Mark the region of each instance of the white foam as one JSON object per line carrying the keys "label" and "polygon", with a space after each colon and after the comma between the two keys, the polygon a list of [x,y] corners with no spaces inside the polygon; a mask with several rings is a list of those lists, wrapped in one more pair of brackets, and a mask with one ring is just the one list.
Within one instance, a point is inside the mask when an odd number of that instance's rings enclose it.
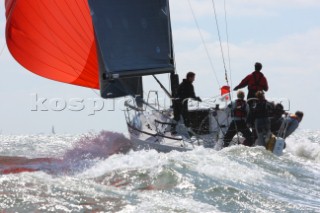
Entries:
{"label": "white foam", "polygon": [[294,134],[286,139],[287,147],[287,151],[292,154],[298,157],[299,157],[319,163],[320,161],[320,136],[319,131],[310,131],[306,130],[304,131],[300,131]]}

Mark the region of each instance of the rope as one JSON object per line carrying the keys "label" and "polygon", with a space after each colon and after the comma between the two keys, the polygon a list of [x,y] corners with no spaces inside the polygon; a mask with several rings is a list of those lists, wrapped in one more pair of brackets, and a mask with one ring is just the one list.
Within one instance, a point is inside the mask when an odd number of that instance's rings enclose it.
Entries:
{"label": "rope", "polygon": [[222,44],[220,32],[218,21],[216,9],[215,5],[214,0],[212,0],[212,2],[215,18],[216,25],[219,39],[220,46],[220,50],[222,55],[222,58],[224,66],[225,74],[225,79],[228,86],[229,84],[228,79],[226,66],[224,54]]}
{"label": "rope", "polygon": [[[229,68],[230,74],[229,72],[230,78],[230,89],[232,89],[233,88],[232,83],[232,77],[231,72],[232,74],[231,63],[230,54],[229,41],[228,24],[227,17],[226,0],[224,0],[224,14],[226,29],[227,45],[228,61]],[[232,119],[235,124],[236,131],[238,144],[239,144],[239,134],[237,125],[234,119],[234,118]],[[229,96],[231,100],[233,99],[231,91],[229,89]],[[225,69],[225,74],[227,83],[229,86],[227,76],[227,72]]]}
{"label": "rope", "polygon": [[194,12],[191,4],[190,0],[188,0],[189,6],[191,10],[192,14],[194,20],[198,30],[203,44],[207,55],[208,56],[211,68],[213,70],[216,80],[218,84],[219,88],[221,87],[216,73],[214,68],[213,63],[209,54],[209,52],[205,42],[198,23]]}
{"label": "rope", "polygon": [[[228,60],[229,70],[230,74],[229,72],[230,80],[230,85],[231,89],[233,87],[232,84],[232,76],[231,61],[230,55],[229,40],[228,24],[227,16],[226,1],[227,0],[224,0],[224,4],[225,20],[226,30],[227,44]],[[232,98],[231,96],[230,98]]]}

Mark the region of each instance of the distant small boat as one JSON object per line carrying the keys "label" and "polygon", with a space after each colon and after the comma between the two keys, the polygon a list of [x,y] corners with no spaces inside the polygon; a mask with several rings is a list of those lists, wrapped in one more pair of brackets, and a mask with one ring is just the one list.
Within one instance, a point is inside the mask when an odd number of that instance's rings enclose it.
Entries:
{"label": "distant small boat", "polygon": [[52,134],[56,134],[54,126],[52,126],[51,132]]}

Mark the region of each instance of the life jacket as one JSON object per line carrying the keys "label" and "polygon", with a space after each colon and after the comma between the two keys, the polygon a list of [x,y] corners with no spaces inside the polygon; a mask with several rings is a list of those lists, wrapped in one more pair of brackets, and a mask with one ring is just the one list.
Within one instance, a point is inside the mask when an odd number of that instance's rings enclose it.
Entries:
{"label": "life jacket", "polygon": [[251,90],[256,91],[263,90],[263,85],[260,84],[262,83],[260,83],[263,78],[264,77],[262,73],[258,72],[255,72],[251,74],[251,78],[249,80],[248,85],[248,89]]}
{"label": "life jacket", "polygon": [[246,101],[239,99],[237,99],[235,104],[235,108],[233,109],[233,113],[234,117],[241,118],[246,118],[247,114],[246,107]]}
{"label": "life jacket", "polygon": [[295,114],[291,114],[290,117],[291,118],[297,120],[299,123],[299,119]]}

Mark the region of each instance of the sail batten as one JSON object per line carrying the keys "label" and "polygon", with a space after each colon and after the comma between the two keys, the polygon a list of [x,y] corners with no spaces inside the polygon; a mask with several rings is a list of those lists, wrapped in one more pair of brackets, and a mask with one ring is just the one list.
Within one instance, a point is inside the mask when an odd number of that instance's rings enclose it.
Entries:
{"label": "sail batten", "polygon": [[117,72],[108,73],[105,75],[107,79],[108,78],[120,78],[133,77],[147,75],[152,75],[156,74],[169,73],[173,71],[174,69],[173,65],[172,67],[153,68],[151,69],[143,69],[131,70],[133,69],[128,70],[124,70]]}

